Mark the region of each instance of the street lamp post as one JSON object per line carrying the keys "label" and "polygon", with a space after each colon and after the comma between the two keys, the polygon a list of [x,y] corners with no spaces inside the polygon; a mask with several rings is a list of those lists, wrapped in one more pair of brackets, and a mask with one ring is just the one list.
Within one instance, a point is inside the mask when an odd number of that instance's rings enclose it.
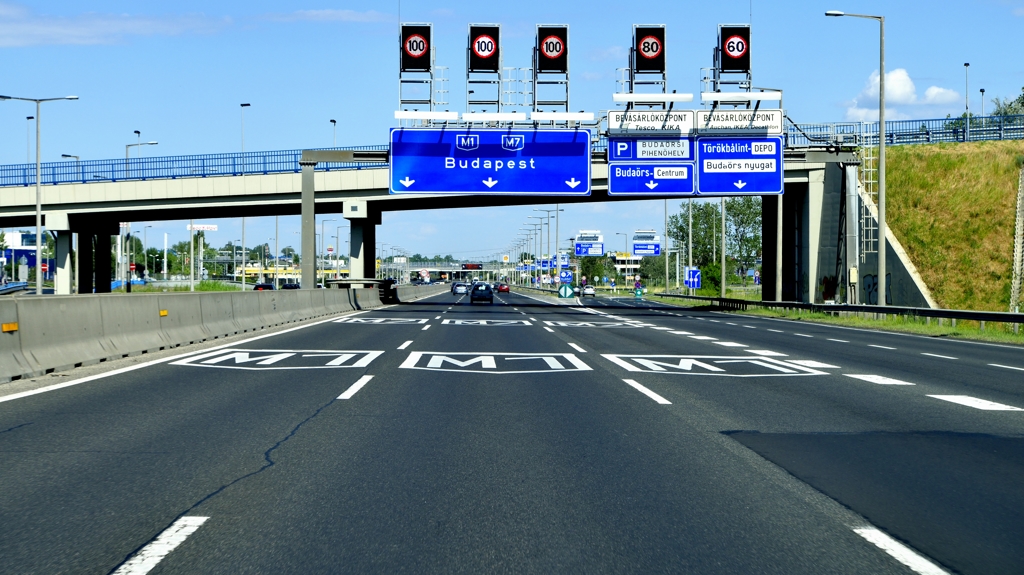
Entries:
{"label": "street lamp post", "polygon": [[982,88],[978,91],[980,91],[981,99],[981,116],[984,117],[985,115],[985,102],[984,97],[986,90]]}
{"label": "street lamp post", "polygon": [[845,16],[877,20],[879,23],[880,29],[879,114],[879,148],[878,171],[878,284],[878,306],[885,306],[887,281],[886,274],[886,227],[885,210],[886,168],[885,91],[885,33],[884,28],[885,20],[884,16],[879,16],[852,14],[847,14],[841,11],[827,11],[825,16],[840,17]]}
{"label": "street lamp post", "polygon": [[152,227],[152,225],[144,226],[144,232],[143,250],[146,255],[146,259],[145,266],[146,264],[147,276],[149,271],[148,258],[148,229]]}
{"label": "street lamp post", "polygon": [[965,74],[965,141],[970,141],[970,123],[969,100],[969,69],[970,63],[964,62]]}
{"label": "street lamp post", "polygon": [[26,116],[26,164],[31,162],[31,140],[30,135],[31,121],[35,119],[35,116]]}
{"label": "street lamp post", "polygon": [[332,124],[333,132],[333,147],[337,147],[336,134],[336,125],[337,123],[335,119],[330,119],[330,123]]}
{"label": "street lamp post", "polygon": [[[141,146],[148,145],[157,145],[159,142],[153,141],[142,143],[141,140],[141,133],[138,129],[133,132],[137,137],[137,143],[133,144],[129,144],[125,146],[126,150],[125,175],[126,178],[131,176],[130,163],[130,147],[140,147],[140,153],[141,151]],[[141,165],[140,167],[140,173],[141,171]]]}
{"label": "street lamp post", "polygon": [[[251,103],[240,103],[241,150],[242,156],[240,160],[242,164],[241,175],[242,191],[245,192],[245,167],[244,144],[244,114],[245,108],[250,107]],[[245,246],[245,229],[246,219],[243,215],[242,220],[242,234],[243,270],[241,284],[241,290],[245,291],[245,270],[248,257],[248,253]]]}
{"label": "street lamp post", "polygon": [[16,100],[32,102],[36,103],[36,168],[35,172],[36,190],[36,295],[42,295],[43,286],[42,275],[42,221],[41,198],[41,144],[40,140],[41,124],[41,103],[45,102],[63,100],[77,100],[78,96],[68,96],[60,98],[52,98],[38,99],[4,96],[0,96],[0,100]]}

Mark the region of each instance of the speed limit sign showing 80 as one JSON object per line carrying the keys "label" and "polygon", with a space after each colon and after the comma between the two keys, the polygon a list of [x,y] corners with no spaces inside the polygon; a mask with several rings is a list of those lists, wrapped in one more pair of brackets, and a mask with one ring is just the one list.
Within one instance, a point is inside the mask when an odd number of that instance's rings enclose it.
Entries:
{"label": "speed limit sign showing 80", "polygon": [[638,43],[637,49],[641,56],[645,58],[652,59],[656,58],[662,53],[662,44],[660,40],[654,36],[644,36]]}
{"label": "speed limit sign showing 80", "polygon": [[723,51],[727,56],[735,59],[743,57],[747,52],[748,46],[745,38],[737,35],[734,35],[727,38],[723,44]]}

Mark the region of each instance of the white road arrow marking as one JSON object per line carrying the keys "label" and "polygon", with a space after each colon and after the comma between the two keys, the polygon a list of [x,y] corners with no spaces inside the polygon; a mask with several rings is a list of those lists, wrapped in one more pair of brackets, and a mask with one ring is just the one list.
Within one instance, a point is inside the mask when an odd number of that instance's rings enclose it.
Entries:
{"label": "white road arrow marking", "polygon": [[490,177],[486,180],[482,181],[488,188],[491,188],[499,182]]}
{"label": "white road arrow marking", "polygon": [[741,180],[736,181],[738,182],[734,182],[734,185],[739,189],[741,189],[746,186],[746,183]]}
{"label": "white road arrow marking", "polygon": [[651,182],[645,183],[645,186],[652,190],[658,186],[658,183],[657,183],[652,180]]}
{"label": "white road arrow marking", "polygon": [[406,176],[406,178],[398,181],[401,183],[407,188],[412,185],[415,181]]}
{"label": "white road arrow marking", "polygon": [[571,180],[565,181],[565,182],[571,189],[575,189],[581,182],[581,181],[576,180],[574,176]]}

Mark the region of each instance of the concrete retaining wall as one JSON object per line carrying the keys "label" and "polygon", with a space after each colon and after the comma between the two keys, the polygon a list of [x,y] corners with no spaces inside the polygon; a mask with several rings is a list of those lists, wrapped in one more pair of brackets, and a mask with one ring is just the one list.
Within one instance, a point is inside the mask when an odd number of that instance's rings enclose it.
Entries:
{"label": "concrete retaining wall", "polygon": [[[346,311],[379,307],[381,303],[377,289],[354,289],[350,290],[318,290],[137,294],[96,294],[65,296],[38,296],[22,295],[0,299],[0,323],[18,325],[16,330],[0,334],[0,383],[136,354],[145,353]],[[422,290],[420,295],[433,295]]]}

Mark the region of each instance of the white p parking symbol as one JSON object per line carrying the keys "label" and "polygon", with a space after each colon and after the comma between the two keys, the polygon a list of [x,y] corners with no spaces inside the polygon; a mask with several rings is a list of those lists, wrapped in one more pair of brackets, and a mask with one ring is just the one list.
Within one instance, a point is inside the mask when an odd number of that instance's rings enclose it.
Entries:
{"label": "white p parking symbol", "polygon": [[615,154],[616,158],[632,158],[631,150],[630,142],[620,141],[615,143]]}

